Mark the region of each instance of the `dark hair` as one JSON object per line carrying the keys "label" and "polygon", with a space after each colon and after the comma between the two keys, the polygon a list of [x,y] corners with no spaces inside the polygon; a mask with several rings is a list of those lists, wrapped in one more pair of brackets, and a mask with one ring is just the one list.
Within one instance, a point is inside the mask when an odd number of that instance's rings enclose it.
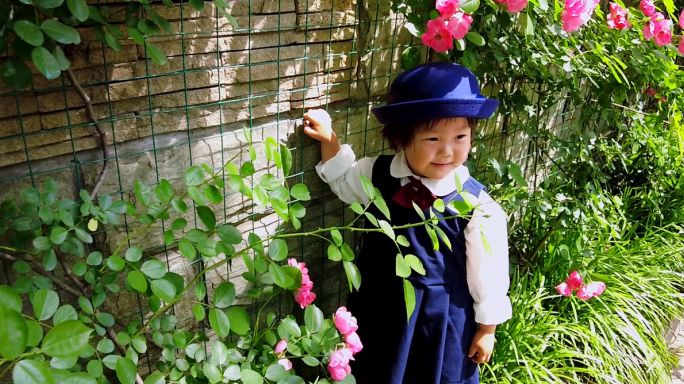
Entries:
{"label": "dark hair", "polygon": [[[396,151],[407,147],[413,140],[418,132],[434,128],[438,123],[445,119],[434,119],[430,120],[385,125],[381,132],[382,135],[387,142],[390,148]],[[475,131],[477,125],[478,119],[474,118],[467,118],[468,124],[471,130],[471,141],[474,137]]]}

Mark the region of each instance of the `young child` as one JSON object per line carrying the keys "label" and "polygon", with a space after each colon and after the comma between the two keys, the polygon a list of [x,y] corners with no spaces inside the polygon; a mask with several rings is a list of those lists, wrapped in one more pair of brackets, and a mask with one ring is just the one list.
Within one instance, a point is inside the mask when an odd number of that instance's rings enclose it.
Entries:
{"label": "young child", "polygon": [[[399,153],[357,160],[350,146],[340,146],[331,127],[331,117],[323,110],[311,110],[305,116],[304,133],[321,142],[322,161],[316,167],[318,174],[345,203],[369,203],[360,179],[363,174],[379,189],[390,211],[392,226],[423,222],[411,203],[416,203],[427,217],[435,199],[462,200],[457,191],[456,176],[466,191],[479,198],[479,205],[468,218],[440,220],[439,225],[450,241],[451,251],[442,239],[437,250],[423,225],[394,231],[398,235],[404,235],[411,245],[401,249],[404,255],[412,254],[420,259],[426,272],[424,276],[414,272],[408,278],[414,286],[416,306],[411,318],[407,321],[402,281],[395,271],[397,252],[395,244],[382,232],[367,233],[357,263],[363,280],[359,291],[350,294],[347,307],[358,320],[358,334],[364,346],[351,365],[352,373],[359,384],[479,384],[477,364],[489,360],[493,350],[495,326],[511,318],[511,304],[507,294],[509,284],[506,216],[498,204],[489,197],[484,186],[472,178],[464,164],[470,151],[477,119],[489,118],[498,106],[498,101],[481,97],[476,77],[464,66],[448,63],[433,63],[420,66],[398,75],[391,86],[387,105],[374,108],[373,113],[384,126],[382,133],[389,146]],[[386,219],[374,205],[369,209],[376,217]],[[448,209],[443,214],[433,211],[441,217],[454,216],[455,212]]]}

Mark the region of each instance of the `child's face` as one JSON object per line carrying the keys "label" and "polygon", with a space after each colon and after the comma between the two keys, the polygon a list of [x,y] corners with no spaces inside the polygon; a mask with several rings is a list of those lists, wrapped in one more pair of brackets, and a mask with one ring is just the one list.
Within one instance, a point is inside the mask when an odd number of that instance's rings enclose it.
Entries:
{"label": "child's face", "polygon": [[466,118],[455,118],[451,119],[445,119],[437,123],[433,128],[419,131],[412,142],[405,149],[406,157],[412,172],[419,176],[437,180],[444,178],[454,169],[460,166],[467,160],[471,147],[471,129]]}

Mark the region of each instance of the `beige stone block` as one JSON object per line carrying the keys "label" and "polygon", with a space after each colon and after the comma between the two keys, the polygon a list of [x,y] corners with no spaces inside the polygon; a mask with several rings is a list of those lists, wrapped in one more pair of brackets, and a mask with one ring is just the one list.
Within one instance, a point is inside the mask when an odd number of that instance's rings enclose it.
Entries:
{"label": "beige stone block", "polygon": [[21,115],[22,116],[38,112],[38,102],[34,93],[25,93],[23,94],[11,95],[0,95],[0,105],[3,105],[0,109],[0,118],[13,117]]}
{"label": "beige stone block", "polygon": [[304,109],[315,108],[323,106],[333,102],[346,99],[348,96],[348,89],[346,92],[343,85],[338,93],[329,93],[315,98],[307,99],[303,101],[292,101],[291,104],[292,109]]}
{"label": "beige stone block", "polygon": [[41,129],[40,116],[36,115],[30,115],[28,116],[22,116],[21,120],[13,117],[12,118],[0,119],[0,137],[6,137],[34,132],[35,132]]}
{"label": "beige stone block", "polygon": [[[37,95],[39,112],[50,112],[64,109],[68,106],[70,108],[75,108],[85,106],[81,98],[76,91],[72,89],[69,89],[63,92],[62,91],[45,93],[41,93]],[[84,90],[88,95],[93,105],[108,102],[108,93],[106,85],[96,85],[94,86],[87,86],[83,87]]]}
{"label": "beige stone block", "polygon": [[301,14],[297,14],[297,24],[299,30],[305,30],[308,26],[308,30],[317,29],[326,29],[335,26],[340,26],[353,25],[356,21],[356,17],[354,9],[349,9],[349,10]]}
{"label": "beige stone block", "polygon": [[297,13],[316,12],[328,11],[333,10],[354,10],[356,7],[356,0],[296,0],[295,6],[296,6]]}

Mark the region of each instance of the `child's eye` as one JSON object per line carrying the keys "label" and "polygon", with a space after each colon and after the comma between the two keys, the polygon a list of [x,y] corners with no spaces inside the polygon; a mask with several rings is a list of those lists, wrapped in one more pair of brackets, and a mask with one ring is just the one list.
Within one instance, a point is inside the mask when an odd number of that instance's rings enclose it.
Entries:
{"label": "child's eye", "polygon": [[434,142],[438,141],[438,138],[436,137],[429,137],[431,138],[426,138],[423,140],[434,141],[436,141]]}
{"label": "child's eye", "polygon": [[467,135],[463,134],[461,135],[459,135],[455,138],[458,139],[459,139],[459,140],[467,137]]}

